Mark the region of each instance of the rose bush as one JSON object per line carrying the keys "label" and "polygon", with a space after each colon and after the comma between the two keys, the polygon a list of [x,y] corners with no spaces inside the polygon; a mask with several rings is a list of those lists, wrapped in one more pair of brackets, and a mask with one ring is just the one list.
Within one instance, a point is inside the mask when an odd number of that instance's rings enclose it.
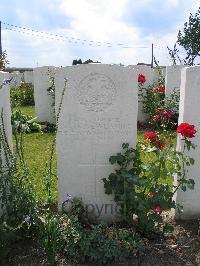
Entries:
{"label": "rose bush", "polygon": [[[110,163],[118,165],[115,171],[106,178],[103,179],[106,194],[113,194],[117,204],[120,204],[122,216],[125,221],[129,223],[133,223],[133,217],[137,217],[137,219],[134,218],[134,222],[135,230],[145,234],[149,234],[158,226],[163,225],[163,230],[170,229],[163,219],[162,213],[167,210],[178,208],[181,207],[176,205],[173,197],[178,189],[182,189],[184,191],[188,188],[193,189],[194,185],[194,181],[188,178],[185,169],[185,165],[189,166],[193,165],[194,160],[187,155],[185,151],[195,147],[189,139],[195,136],[196,130],[194,126],[187,123],[183,123],[177,127],[177,132],[183,136],[183,152],[177,151],[171,141],[172,135],[168,134],[164,138],[155,132],[146,132],[144,135],[144,140],[137,145],[136,150],[132,149],[127,143],[122,145],[123,150],[122,152],[110,157]],[[172,185],[172,182],[175,175],[177,175],[178,179],[177,185]]]}
{"label": "rose bush", "polygon": [[146,77],[142,74],[138,74],[139,94],[139,101],[142,102],[144,112],[147,116],[147,123],[156,127],[156,128],[160,128],[164,129],[169,128],[173,128],[177,125],[178,111],[178,103],[179,99],[178,95],[175,90],[169,97],[165,97],[165,81],[160,71],[159,73],[158,81],[148,86],[145,85]]}

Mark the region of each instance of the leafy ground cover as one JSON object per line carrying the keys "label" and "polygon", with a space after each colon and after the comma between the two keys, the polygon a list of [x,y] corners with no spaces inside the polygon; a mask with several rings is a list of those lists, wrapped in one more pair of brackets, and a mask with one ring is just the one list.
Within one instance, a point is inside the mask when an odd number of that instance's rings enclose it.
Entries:
{"label": "leafy ground cover", "polygon": [[[187,265],[196,266],[200,265],[200,238],[197,233],[198,229],[197,221],[189,221],[185,222],[179,222],[175,225],[175,229],[173,233],[167,234],[162,237],[156,236],[148,242],[146,250],[144,255],[134,256],[129,260],[125,263],[114,264],[108,264],[112,266],[118,265],[122,265],[151,266],[159,266],[163,265],[168,266],[176,265],[179,266],[183,266]],[[7,264],[9,266],[21,265],[23,266],[30,265],[34,266],[39,265],[48,265],[44,263],[46,260],[44,252],[40,245],[36,242],[31,240],[29,241],[26,240],[26,242],[17,243],[16,245],[13,245],[12,251],[12,255],[9,260]],[[81,265],[79,264],[75,264],[68,261],[60,255],[57,265],[62,266],[66,265],[68,266]]]}

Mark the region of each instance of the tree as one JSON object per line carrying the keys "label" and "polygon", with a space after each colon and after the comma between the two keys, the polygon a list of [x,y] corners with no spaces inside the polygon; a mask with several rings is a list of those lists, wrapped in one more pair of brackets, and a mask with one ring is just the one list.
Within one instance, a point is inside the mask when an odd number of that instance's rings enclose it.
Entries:
{"label": "tree", "polygon": [[73,60],[72,65],[82,64],[82,60],[80,59],[76,60]]}
{"label": "tree", "polygon": [[102,63],[98,61],[96,61],[96,62],[90,59],[87,60],[83,62],[82,61],[81,59],[77,60],[73,60],[72,65],[83,64],[97,63]]}
{"label": "tree", "polygon": [[183,33],[180,29],[177,37],[177,41],[172,50],[168,46],[169,53],[172,59],[174,64],[176,64],[176,59],[178,59],[180,63],[180,60],[181,62],[179,55],[178,56],[179,51],[177,47],[177,44],[181,47],[186,51],[186,56],[183,60],[183,63],[189,65],[194,65],[194,61],[199,57],[200,57],[200,6],[199,8],[195,14],[190,14],[189,19],[189,21],[184,24],[184,26]]}

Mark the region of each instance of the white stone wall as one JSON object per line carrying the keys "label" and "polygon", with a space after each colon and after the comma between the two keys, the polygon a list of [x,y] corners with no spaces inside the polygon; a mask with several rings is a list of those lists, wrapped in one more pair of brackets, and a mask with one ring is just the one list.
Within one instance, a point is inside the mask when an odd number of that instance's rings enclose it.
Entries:
{"label": "white stone wall", "polygon": [[58,106],[60,101],[61,95],[64,85],[64,77],[68,78],[67,88],[64,97],[59,120],[59,124],[57,136],[57,150],[58,188],[59,206],[66,198],[68,193],[74,196],[81,198],[90,211],[94,210],[96,217],[101,209],[101,218],[111,221],[116,219],[115,204],[112,197],[105,194],[102,178],[106,177],[110,174],[114,167],[110,165],[109,160],[110,156],[120,151],[122,143],[127,142],[133,147],[136,145],[137,133],[138,89],[137,78],[137,73],[130,68],[113,65],[95,64],[97,65],[90,64],[61,68],[56,71],[56,106]]}
{"label": "white stone wall", "polygon": [[26,71],[22,74],[24,75],[24,80],[26,83],[30,83],[33,84],[34,83],[33,76],[33,71]]}
{"label": "white stone wall", "polygon": [[47,90],[51,85],[49,81],[49,72],[50,70],[51,75],[55,75],[55,67],[49,66],[45,66],[43,67],[39,67],[34,69],[33,73],[34,79],[34,92],[35,106],[35,110],[38,122],[44,122],[55,123],[55,114],[52,97],[50,96]]}
{"label": "white stone wall", "polygon": [[186,66],[182,65],[174,65],[172,66],[167,66],[166,69],[165,85],[166,91],[165,90],[166,96],[168,96],[169,97],[174,90],[180,91],[181,79],[181,70]]}
{"label": "white stone wall", "polygon": [[[194,179],[195,183],[194,190],[188,190],[184,193],[182,190],[178,190],[176,197],[176,202],[183,206],[183,213],[179,214],[179,213],[176,214],[177,218],[187,219],[192,218],[200,217],[200,166],[199,168],[200,162],[200,66],[196,66],[192,67],[188,67],[183,69],[181,75],[180,103],[179,110],[179,123],[186,122],[192,124],[197,128],[197,132],[196,137],[191,140],[197,145],[196,149],[189,152],[189,155],[195,159],[195,165],[188,168],[188,177]],[[177,145],[177,150],[182,151],[181,141],[180,136],[178,136]]]}
{"label": "white stone wall", "polygon": [[[159,75],[157,70],[150,67],[151,66],[142,65],[138,65],[136,66],[128,66],[131,68],[139,74],[143,74],[145,76],[146,80],[146,82],[144,84],[146,87],[150,85],[151,85],[158,80],[158,77]],[[141,102],[139,102],[138,105],[138,121],[143,122],[145,122],[146,118],[146,114],[143,111],[143,106]],[[138,94],[139,92],[139,87],[138,89]]]}
{"label": "white stone wall", "polygon": [[[10,86],[9,85],[3,86],[1,90],[0,88],[0,115],[2,110],[3,110],[3,119],[6,136],[10,147],[12,150],[12,135],[11,120],[11,116],[10,97]],[[0,71],[0,84],[2,84],[5,79],[9,79],[9,73],[4,72]],[[0,125],[2,121],[0,118]]]}

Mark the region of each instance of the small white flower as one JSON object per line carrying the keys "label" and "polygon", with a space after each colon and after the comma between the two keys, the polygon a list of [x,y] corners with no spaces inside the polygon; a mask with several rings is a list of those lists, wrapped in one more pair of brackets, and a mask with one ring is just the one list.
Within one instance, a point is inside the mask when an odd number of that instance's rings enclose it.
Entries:
{"label": "small white flower", "polygon": [[133,221],[137,221],[138,220],[138,216],[135,214],[133,214]]}

